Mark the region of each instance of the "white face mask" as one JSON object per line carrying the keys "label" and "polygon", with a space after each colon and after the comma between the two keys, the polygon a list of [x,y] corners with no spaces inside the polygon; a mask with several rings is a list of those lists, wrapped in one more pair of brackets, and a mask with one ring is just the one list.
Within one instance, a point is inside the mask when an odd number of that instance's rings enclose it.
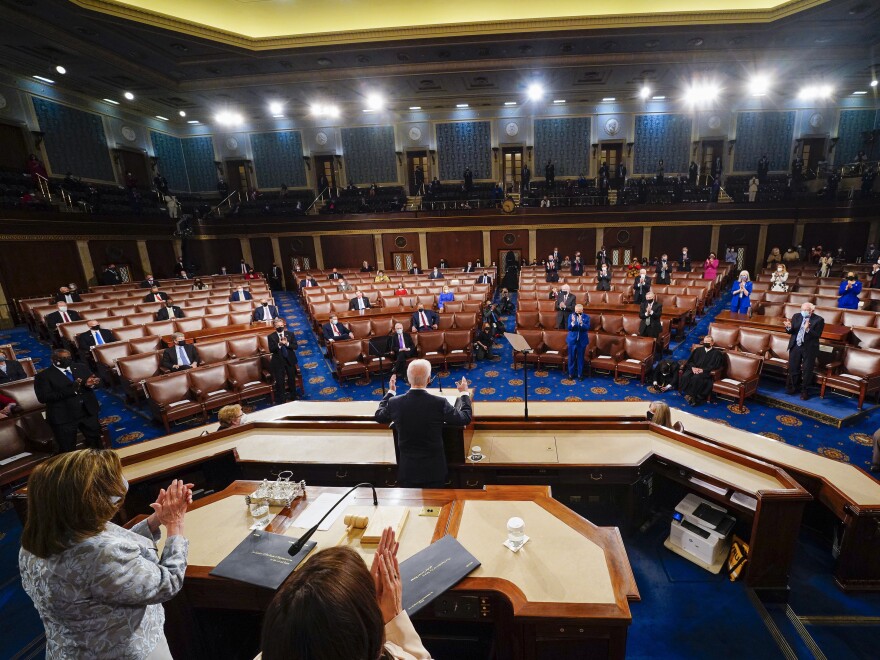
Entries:
{"label": "white face mask", "polygon": [[[123,499],[123,497],[117,496],[111,496],[110,500],[113,505],[120,503]],[[125,491],[127,493],[129,488],[129,484],[127,480],[124,476],[122,479]]]}
{"label": "white face mask", "polygon": [[66,306],[62,306],[58,308],[60,312],[65,312],[67,311],[67,307]]}
{"label": "white face mask", "polygon": [[403,334],[403,330],[402,328],[400,329],[396,329],[396,333],[399,335],[401,335]]}
{"label": "white face mask", "polygon": [[802,311],[802,317],[806,319],[807,317],[808,319],[810,315],[810,311]]}
{"label": "white face mask", "polygon": [[243,413],[240,419],[239,424],[241,425],[246,424],[248,420],[247,415]]}

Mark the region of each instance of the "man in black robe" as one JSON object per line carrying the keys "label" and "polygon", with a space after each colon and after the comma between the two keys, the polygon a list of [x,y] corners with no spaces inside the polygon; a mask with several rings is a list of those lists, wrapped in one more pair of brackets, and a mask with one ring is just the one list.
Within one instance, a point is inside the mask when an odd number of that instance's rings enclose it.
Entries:
{"label": "man in black robe", "polygon": [[714,348],[714,340],[708,334],[703,340],[703,345],[694,349],[685,365],[680,378],[680,387],[686,401],[692,406],[701,405],[706,402],[712,389],[713,379],[711,372],[721,367],[724,362],[723,352]]}

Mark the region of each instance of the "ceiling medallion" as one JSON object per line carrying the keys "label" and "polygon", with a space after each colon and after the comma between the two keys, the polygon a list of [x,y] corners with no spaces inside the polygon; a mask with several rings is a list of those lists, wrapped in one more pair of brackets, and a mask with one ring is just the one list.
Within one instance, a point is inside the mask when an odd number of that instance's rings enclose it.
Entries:
{"label": "ceiling medallion", "polygon": [[519,125],[515,122],[510,122],[506,124],[505,129],[506,134],[511,137],[516,136],[519,132]]}
{"label": "ceiling medallion", "polygon": [[135,130],[129,126],[123,126],[120,132],[124,139],[130,142],[135,141],[137,136]]}
{"label": "ceiling medallion", "polygon": [[226,141],[226,145],[229,150],[234,151],[238,149],[239,145],[238,140],[234,137],[229,137]]}
{"label": "ceiling medallion", "polygon": [[319,145],[326,145],[328,141],[328,136],[322,130],[315,135],[315,142]]}
{"label": "ceiling medallion", "polygon": [[809,119],[809,125],[813,128],[818,128],[823,125],[824,120],[824,116],[820,113],[813,113]]}
{"label": "ceiling medallion", "polygon": [[606,134],[610,136],[614,136],[618,134],[620,130],[620,125],[619,121],[615,118],[610,118],[605,122],[604,129]]}
{"label": "ceiling medallion", "polygon": [[416,126],[414,126],[409,129],[408,135],[411,141],[416,142],[422,137],[422,132],[420,128]]}
{"label": "ceiling medallion", "polygon": [[721,121],[720,117],[716,115],[713,115],[708,119],[707,124],[710,129],[714,130],[718,129],[721,125]]}

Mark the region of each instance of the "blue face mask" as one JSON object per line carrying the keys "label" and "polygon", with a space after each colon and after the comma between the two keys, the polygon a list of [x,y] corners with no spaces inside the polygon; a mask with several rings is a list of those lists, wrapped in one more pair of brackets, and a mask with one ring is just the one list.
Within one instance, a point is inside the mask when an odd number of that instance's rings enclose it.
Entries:
{"label": "blue face mask", "polygon": [[805,319],[809,318],[810,314],[810,312],[808,311],[802,311],[802,317]]}
{"label": "blue face mask", "polygon": [[[117,496],[111,496],[110,500],[113,505],[119,504],[123,499],[123,497]],[[129,484],[126,478],[124,476],[122,479],[126,494],[129,488]]]}

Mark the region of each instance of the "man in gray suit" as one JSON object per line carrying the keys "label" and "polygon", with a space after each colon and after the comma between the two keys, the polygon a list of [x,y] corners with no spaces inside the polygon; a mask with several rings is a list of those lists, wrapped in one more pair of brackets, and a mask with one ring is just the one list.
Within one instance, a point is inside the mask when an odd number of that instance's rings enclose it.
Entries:
{"label": "man in gray suit", "polygon": [[464,426],[470,423],[472,417],[470,397],[465,377],[456,385],[460,395],[454,407],[445,398],[434,396],[426,391],[431,375],[431,365],[426,359],[412,360],[407,369],[407,377],[410,383],[410,390],[404,395],[396,396],[396,375],[390,378],[388,392],[380,403],[374,419],[381,424],[394,424],[398,446],[398,485],[403,487],[424,488],[444,488],[447,476],[447,467],[442,433],[443,425]]}

